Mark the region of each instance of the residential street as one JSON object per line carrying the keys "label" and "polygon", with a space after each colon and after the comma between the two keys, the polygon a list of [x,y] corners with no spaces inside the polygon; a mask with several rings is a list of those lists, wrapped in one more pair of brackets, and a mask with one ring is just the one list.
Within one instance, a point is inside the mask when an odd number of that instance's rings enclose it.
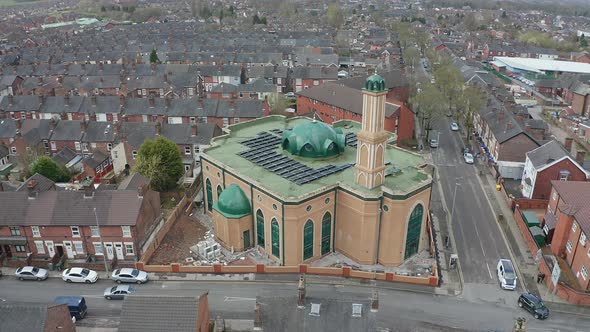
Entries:
{"label": "residential street", "polygon": [[[380,306],[377,316],[379,326],[388,328],[392,331],[510,331],[515,318],[520,316],[528,318],[527,331],[586,331],[590,319],[577,315],[553,313],[548,321],[536,321],[528,313],[517,308],[515,302],[501,303],[483,300],[473,302],[458,298],[403,291],[382,289],[379,294]],[[178,296],[197,295],[209,290],[209,302],[212,318],[219,316],[229,319],[252,319],[255,296],[297,296],[296,283],[240,282],[202,282],[180,281],[152,282],[137,286],[139,295],[167,295]],[[82,326],[117,327],[122,301],[108,301],[102,297],[103,289],[116,284],[102,279],[94,285],[80,284],[67,284],[55,277],[43,282],[22,282],[10,277],[3,277],[0,283],[2,288],[1,299],[8,302],[16,301],[29,302],[51,302],[54,297],[62,295],[82,295],[86,298],[89,312],[86,318],[77,323]],[[354,286],[308,284],[307,295],[310,302],[313,297],[324,297],[350,299],[371,297],[371,288]]]}

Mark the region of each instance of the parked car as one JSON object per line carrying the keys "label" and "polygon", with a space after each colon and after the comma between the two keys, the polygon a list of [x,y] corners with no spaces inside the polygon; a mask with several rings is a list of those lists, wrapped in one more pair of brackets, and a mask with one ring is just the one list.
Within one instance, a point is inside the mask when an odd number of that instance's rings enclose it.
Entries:
{"label": "parked car", "polygon": [[97,272],[89,269],[83,268],[69,268],[62,272],[62,279],[67,282],[88,283],[94,283],[98,280],[98,276]]}
{"label": "parked car", "polygon": [[133,293],[137,290],[133,287],[128,285],[118,285],[116,286],[107,288],[104,292],[104,297],[109,300],[123,300],[127,294],[128,295]]}
{"label": "parked car", "polygon": [[438,148],[438,140],[436,139],[431,139],[430,142],[430,147],[433,148]]}
{"label": "parked car", "polygon": [[458,131],[459,129],[459,127],[457,123],[456,122],[452,122],[450,126],[451,130],[454,131]]}
{"label": "parked car", "polygon": [[59,304],[67,304],[70,314],[74,321],[76,320],[80,320],[84,318],[87,312],[87,306],[84,297],[78,296],[59,296],[54,299],[54,303]]}
{"label": "parked car", "polygon": [[464,158],[464,159],[467,164],[472,164],[474,163],[474,159],[472,154],[467,152],[463,154]]}
{"label": "parked car", "polygon": [[35,267],[31,266],[24,266],[26,267],[21,267],[16,270],[15,274],[18,279],[22,281],[23,280],[35,280],[39,281],[44,280],[48,278],[48,271],[45,269]]}
{"label": "parked car", "polygon": [[141,284],[148,281],[148,275],[146,272],[135,269],[127,268],[117,269],[113,271],[112,275],[112,279],[118,283],[124,282]]}
{"label": "parked car", "polygon": [[497,273],[501,288],[511,290],[515,290],[516,286],[516,281],[517,277],[512,263],[509,259],[500,259],[497,266]]}
{"label": "parked car", "polygon": [[541,298],[531,293],[526,292],[526,293],[521,294],[518,300],[518,306],[525,309],[533,314],[536,319],[544,319],[548,318],[549,314],[549,309],[545,305],[541,299]]}
{"label": "parked car", "polygon": [[296,98],[296,96],[294,92],[288,92],[285,94],[286,98]]}

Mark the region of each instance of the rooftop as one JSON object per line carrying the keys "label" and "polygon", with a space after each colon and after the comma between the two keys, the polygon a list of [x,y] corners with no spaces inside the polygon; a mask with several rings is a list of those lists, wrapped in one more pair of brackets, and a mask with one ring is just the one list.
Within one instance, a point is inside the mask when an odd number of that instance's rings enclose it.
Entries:
{"label": "rooftop", "polygon": [[582,73],[586,74],[590,72],[590,64],[568,61],[549,60],[529,58],[498,57],[497,57],[495,57],[494,60],[514,68],[540,73],[548,71],[551,72],[559,72]]}
{"label": "rooftop", "polygon": [[[205,150],[203,158],[210,161],[223,163],[228,171],[256,183],[286,200],[297,200],[303,196],[327,187],[340,186],[367,196],[379,197],[382,190],[392,195],[405,195],[430,183],[431,176],[418,167],[424,164],[424,160],[418,155],[390,145],[386,149],[385,160],[388,165],[385,171],[386,176],[383,188],[368,189],[356,184],[354,180],[355,176],[356,148],[353,142],[355,134],[360,130],[360,123],[352,121],[339,121],[333,124],[335,128],[340,128],[344,134],[348,136],[346,145],[342,153],[331,158],[317,159],[300,158],[282,149],[279,144],[281,131],[302,124],[309,123],[312,119],[301,117],[287,119],[282,116],[270,116],[264,118],[234,125],[229,127],[229,134],[218,137],[213,140],[212,147]],[[246,140],[252,139],[263,133],[269,135],[270,139],[264,140],[277,142],[266,146],[270,154],[274,153],[283,160],[289,159],[306,167],[316,170],[330,166],[341,167],[340,171],[312,179],[304,183],[287,179],[280,175],[267,169],[269,165],[260,165],[238,154],[249,150],[247,146],[243,144]]]}

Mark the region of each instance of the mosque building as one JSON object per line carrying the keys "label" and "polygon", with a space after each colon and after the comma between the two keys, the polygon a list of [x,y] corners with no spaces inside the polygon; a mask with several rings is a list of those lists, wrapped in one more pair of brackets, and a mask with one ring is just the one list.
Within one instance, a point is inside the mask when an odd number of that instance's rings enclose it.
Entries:
{"label": "mosque building", "polygon": [[392,134],[384,130],[385,114],[385,81],[377,74],[366,79],[363,91],[363,110],[362,123],[351,121],[339,121],[329,125],[309,118],[297,117],[288,119],[282,116],[270,116],[230,126],[225,135],[215,138],[211,146],[200,155],[205,193],[205,211],[213,218],[215,238],[224,247],[238,252],[255,247],[283,266],[309,263],[333,252],[338,252],[361,264],[379,264],[390,267],[398,266],[427,247],[429,242],[429,223],[428,216],[432,179],[421,156],[395,146]]}

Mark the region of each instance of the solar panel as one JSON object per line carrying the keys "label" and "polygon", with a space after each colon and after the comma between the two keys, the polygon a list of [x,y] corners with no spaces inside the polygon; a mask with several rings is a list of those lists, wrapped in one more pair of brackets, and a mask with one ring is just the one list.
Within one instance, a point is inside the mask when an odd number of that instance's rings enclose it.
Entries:
{"label": "solar panel", "polygon": [[259,162],[258,165],[266,168],[271,167],[277,163],[281,161],[285,158],[287,157],[283,156],[282,156],[278,154],[274,157],[269,159],[262,162]]}
{"label": "solar panel", "polygon": [[292,172],[298,169],[302,168],[307,167],[307,166],[298,162],[294,161],[296,164],[286,168],[284,170],[278,171],[277,170],[276,174],[281,176],[286,177],[287,174]]}

